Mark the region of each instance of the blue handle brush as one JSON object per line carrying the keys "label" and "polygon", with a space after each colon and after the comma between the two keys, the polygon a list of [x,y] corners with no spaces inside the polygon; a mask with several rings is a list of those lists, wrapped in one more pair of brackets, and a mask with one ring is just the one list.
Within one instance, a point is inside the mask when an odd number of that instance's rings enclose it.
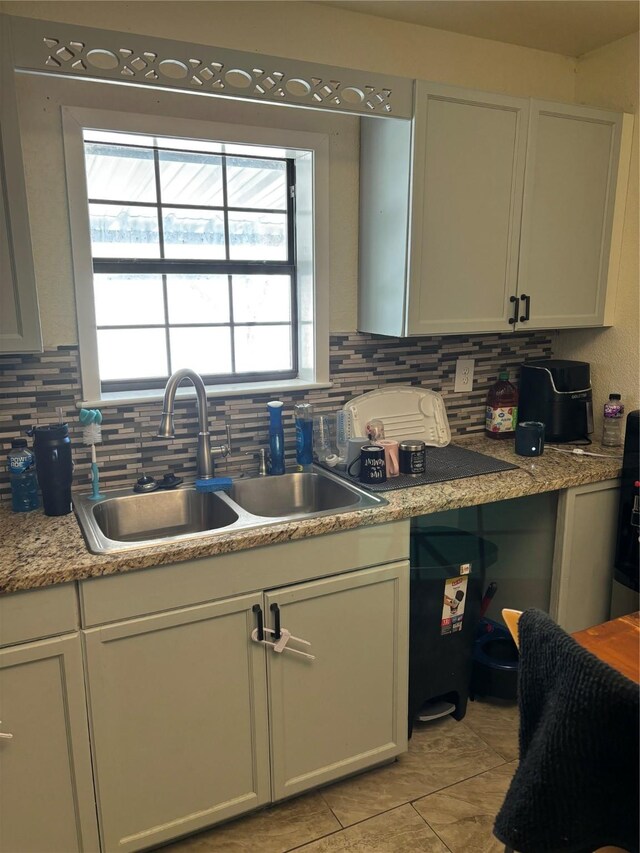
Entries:
{"label": "blue handle brush", "polygon": [[99,492],[99,472],[95,445],[102,442],[101,431],[102,415],[99,409],[81,409],[79,416],[80,423],[83,425],[83,440],[84,444],[91,446],[91,471],[92,493],[90,497],[91,500],[99,500],[105,496]]}

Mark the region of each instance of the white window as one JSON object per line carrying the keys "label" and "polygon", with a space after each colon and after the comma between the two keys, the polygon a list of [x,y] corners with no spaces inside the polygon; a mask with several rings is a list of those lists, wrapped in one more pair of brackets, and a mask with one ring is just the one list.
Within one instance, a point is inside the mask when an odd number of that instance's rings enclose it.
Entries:
{"label": "white window", "polygon": [[328,383],[328,360],[326,232],[326,136],[316,134],[180,121],[164,118],[63,108],[63,117],[84,402],[149,399],[160,396],[170,373],[187,366],[202,374],[210,393],[229,394],[271,389],[294,389]]}

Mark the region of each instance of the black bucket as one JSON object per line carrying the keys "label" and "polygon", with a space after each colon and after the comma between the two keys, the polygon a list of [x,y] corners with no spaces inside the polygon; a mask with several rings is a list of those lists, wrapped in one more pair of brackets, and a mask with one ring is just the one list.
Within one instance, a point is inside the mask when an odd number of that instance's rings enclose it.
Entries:
{"label": "black bucket", "polygon": [[508,630],[498,623],[486,619],[481,622],[479,635],[474,644],[471,693],[474,697],[488,696],[508,700],[515,700],[517,696],[517,682],[519,657],[518,650]]}

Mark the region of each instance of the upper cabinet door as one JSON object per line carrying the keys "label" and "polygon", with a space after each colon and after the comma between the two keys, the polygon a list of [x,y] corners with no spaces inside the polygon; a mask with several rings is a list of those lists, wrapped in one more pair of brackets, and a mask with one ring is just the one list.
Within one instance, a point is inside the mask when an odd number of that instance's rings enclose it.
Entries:
{"label": "upper cabinet door", "polygon": [[510,297],[516,292],[519,236],[527,137],[528,100],[418,82],[416,90],[412,220],[410,235],[410,283],[406,322],[408,334],[443,334],[490,331],[508,331],[513,313]]}
{"label": "upper cabinet door", "polygon": [[0,16],[0,352],[12,353],[42,351],[42,345],[31,244],[16,100],[10,33],[6,19]]}
{"label": "upper cabinet door", "polygon": [[532,101],[523,212],[518,290],[522,301],[521,318],[527,317],[525,296],[530,297],[529,317],[521,323],[521,328],[552,328],[603,325],[619,165],[623,116],[619,113],[578,106]]}

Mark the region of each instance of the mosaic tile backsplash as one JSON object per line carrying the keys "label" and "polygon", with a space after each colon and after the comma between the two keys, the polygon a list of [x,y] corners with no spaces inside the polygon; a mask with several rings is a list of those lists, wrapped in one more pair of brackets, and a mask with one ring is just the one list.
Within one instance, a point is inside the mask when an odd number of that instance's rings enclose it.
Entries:
{"label": "mosaic tile backsplash", "polygon": [[[539,332],[408,339],[396,339],[355,333],[331,335],[330,345],[330,388],[279,395],[285,404],[284,417],[287,463],[295,464],[294,402],[310,401],[318,414],[333,412],[351,398],[389,383],[418,385],[442,394],[453,435],[482,432],[486,393],[501,369],[509,369],[512,380],[519,378],[519,365],[524,359],[552,357],[550,336]],[[82,430],[78,422],[77,404],[82,398],[77,347],[61,347],[33,355],[0,355],[0,500],[11,496],[5,459],[12,438],[22,435],[28,427],[57,422],[56,407],[62,407],[70,428],[75,465],[74,488],[83,490],[89,487],[90,450],[82,444]],[[161,402],[103,408],[102,443],[97,448],[102,487],[109,488],[131,485],[142,471],[159,477],[169,469],[186,478],[195,476],[197,413],[195,400],[176,403],[176,438],[163,440],[155,436],[161,412]],[[250,396],[209,399],[210,427],[213,445],[224,443],[228,422],[232,441],[232,454],[215,465],[220,477],[257,472],[256,450],[267,445],[268,416],[265,403],[275,395],[262,394]],[[474,390],[467,394],[453,392],[456,361],[460,357],[475,358]]]}

